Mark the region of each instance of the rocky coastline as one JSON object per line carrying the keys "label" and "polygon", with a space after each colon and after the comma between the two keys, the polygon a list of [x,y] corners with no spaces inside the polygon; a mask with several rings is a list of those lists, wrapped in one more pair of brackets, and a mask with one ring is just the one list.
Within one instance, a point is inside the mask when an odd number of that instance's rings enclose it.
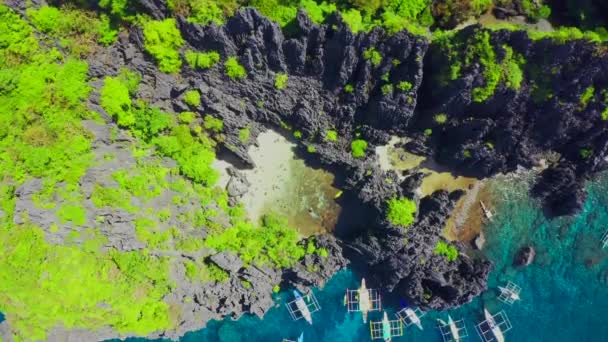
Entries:
{"label": "rocky coastline", "polygon": [[[425,309],[444,310],[467,303],[484,291],[492,266],[490,262],[461,254],[455,262],[433,252],[438,241],[447,241],[441,233],[462,191],[439,191],[420,199],[415,195],[424,175],[413,172],[382,171],[373,152],[360,159],[351,155],[351,141],[355,136],[369,142],[369,150],[387,144],[392,135],[411,138],[404,147],[413,153],[433,158],[454,173],[481,179],[535,167],[543,160],[551,159],[532,191],[552,216],[571,215],[581,210],[585,198],[584,181],[607,168],[608,135],[600,104],[593,102],[583,108],[579,100],[589,85],[601,90],[608,84],[608,58],[604,47],[580,40],[560,43],[545,39],[533,41],[523,31],[489,31],[474,25],[455,33],[465,40],[481,31],[489,33],[491,44],[498,49],[507,43],[531,65],[538,65],[553,96],[539,103],[532,98],[538,83],[525,82],[515,91],[500,83],[492,97],[480,103],[472,100],[473,89],[485,83],[479,61],[463,69],[458,79],[446,84],[440,80],[438,63],[449,64],[442,52],[427,39],[404,31],[391,35],[378,28],[368,33],[354,34],[336,13],[322,25],[314,24],[302,10],[288,33],[253,8],[241,9],[223,25],[200,26],[178,17],[178,26],[189,48],[195,51],[215,50],[223,57],[235,55],[248,72],[245,80],[229,82],[221,67],[195,71],[184,65],[180,75],[162,74],[145,50],[143,32],[136,26],[121,34],[117,43],[88,57],[89,77],[97,79],[118,74],[121,68],[131,69],[143,75],[137,96],[164,110],[177,113],[188,110],[201,115],[210,114],[223,120],[226,136],[219,148],[242,168],[256,167],[246,151],[260,132],[268,129],[300,131],[302,136],[297,140],[302,157],[335,173],[340,186],[365,218],[362,224],[315,237],[316,244],[328,252],[327,257],[307,255],[297,266],[283,270],[244,265],[234,253],[222,252],[208,256],[213,263],[230,274],[230,281],[195,287],[182,282],[167,301],[184,303],[179,329],[149,336],[176,339],[188,331],[202,328],[208,320],[251,313],[261,317],[274,305],[272,284],[303,289],[323,285],[333,274],[349,265],[370,283]],[[414,197],[419,206],[415,223],[405,230],[391,224],[386,218],[386,202],[393,197]],[[48,336],[59,340],[119,337],[111,328],[95,332],[56,330]],[[163,1],[139,0],[142,8],[153,18],[164,19],[169,14]],[[197,108],[183,101],[183,93],[193,89],[200,91],[202,104]],[[17,191],[22,207],[30,207],[31,184]],[[408,82],[412,87],[405,91],[383,91],[383,84]],[[289,75],[288,85],[278,93],[273,81],[279,72]],[[336,130],[338,138],[333,144],[324,143],[323,131]],[[383,58],[378,64],[363,56],[372,48]],[[252,137],[243,143],[238,130],[248,128]],[[439,112],[447,115],[447,121],[439,126],[433,119]],[[92,96],[90,106],[103,114],[98,97]],[[120,249],[137,248],[122,240],[113,246]],[[534,250],[522,257],[521,264],[530,264]],[[246,188],[236,169],[230,175]],[[354,215],[345,204],[341,216]],[[433,135],[421,133],[433,126]],[[243,287],[242,279],[252,284],[250,288]],[[102,83],[91,82],[98,92]],[[456,243],[458,250],[464,250],[464,244]],[[349,84],[353,91],[344,91]]]}

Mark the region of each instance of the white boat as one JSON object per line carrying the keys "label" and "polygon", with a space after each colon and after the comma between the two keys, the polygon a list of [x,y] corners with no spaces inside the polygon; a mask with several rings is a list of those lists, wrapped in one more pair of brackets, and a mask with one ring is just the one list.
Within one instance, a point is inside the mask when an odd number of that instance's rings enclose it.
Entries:
{"label": "white boat", "polygon": [[309,309],[304,299],[301,295],[297,290],[294,290],[295,302],[296,305],[302,316],[308,323],[312,325],[312,317]]}
{"label": "white boat", "polygon": [[359,307],[362,314],[364,324],[365,323],[367,322],[367,315],[371,308],[371,304],[370,300],[369,291],[366,287],[365,279],[363,277],[362,281],[361,286],[359,289]]}
{"label": "white boat", "polygon": [[388,316],[386,312],[384,312],[384,315],[382,323],[382,328],[383,338],[385,342],[391,342],[392,338],[391,327],[389,319],[388,321]]}
{"label": "white boat", "polygon": [[520,300],[520,297],[518,293],[514,292],[507,288],[500,286],[498,287],[501,292],[502,293],[507,294],[509,298],[513,301],[517,301]]}
{"label": "white boat", "polygon": [[448,313],[448,323],[452,337],[453,341],[457,342],[460,341],[460,335],[459,330],[450,315]]}
{"label": "white boat", "polygon": [[496,323],[494,317],[490,314],[486,308],[484,308],[484,315],[486,319],[488,325],[491,330],[492,333],[496,339],[496,342],[504,342],[504,336],[500,328]]}
{"label": "white boat", "polygon": [[420,319],[414,310],[408,307],[409,308],[405,308],[405,312],[408,318],[410,319],[411,323],[415,324],[420,330],[423,330],[423,328],[421,324],[421,320]]}
{"label": "white boat", "polygon": [[302,332],[297,341],[298,342],[304,342],[303,333],[304,332]]}

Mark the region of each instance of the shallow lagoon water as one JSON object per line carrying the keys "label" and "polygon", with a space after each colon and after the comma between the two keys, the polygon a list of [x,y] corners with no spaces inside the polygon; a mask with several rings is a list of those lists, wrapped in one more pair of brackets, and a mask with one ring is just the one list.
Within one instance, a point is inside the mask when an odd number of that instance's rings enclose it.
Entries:
{"label": "shallow lagoon water", "polygon": [[[506,341],[564,341],[605,340],[608,335],[608,326],[604,323],[608,314],[608,250],[602,250],[599,241],[604,230],[608,228],[608,177],[604,176],[588,185],[589,195],[583,211],[575,217],[547,220],[536,202],[528,197],[526,184],[521,180],[497,179],[488,185],[496,205],[495,221],[485,228],[487,240],[484,254],[496,264],[490,277],[488,291],[471,303],[449,312],[454,319],[464,319],[469,333],[468,341],[480,341],[473,325],[482,319],[482,309],[484,305],[493,313],[503,309],[514,327],[506,334]],[[228,319],[210,322],[206,329],[187,334],[180,341],[220,341],[225,342],[280,341],[284,338],[296,339],[300,332],[304,332],[305,341],[369,341],[369,326],[362,323],[360,314],[347,314],[342,303],[345,288],[356,288],[359,278],[348,270],[336,274],[322,290],[314,289],[323,310],[313,314],[314,325],[310,326],[304,322],[292,322],[284,306],[285,301],[291,298],[287,292],[276,296],[277,306],[269,311],[263,320],[248,314],[235,321]],[[392,339],[396,341],[441,341],[435,318],[446,318],[446,313],[431,312],[422,318],[424,332],[409,326],[402,337]],[[497,287],[510,279],[522,287],[521,301],[509,306],[496,300]],[[526,244],[533,244],[538,254],[534,263],[526,268],[514,268],[512,262],[516,249]],[[382,305],[393,313],[395,306],[386,302]],[[380,319],[380,313],[371,313],[371,319]]]}

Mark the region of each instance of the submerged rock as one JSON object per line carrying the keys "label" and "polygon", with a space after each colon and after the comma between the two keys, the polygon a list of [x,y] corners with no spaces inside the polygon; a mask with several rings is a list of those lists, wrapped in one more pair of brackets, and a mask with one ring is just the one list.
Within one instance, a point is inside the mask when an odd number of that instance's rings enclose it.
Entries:
{"label": "submerged rock", "polygon": [[536,253],[535,249],[531,246],[525,246],[521,248],[520,248],[516,254],[514,260],[514,265],[517,266],[524,266],[524,267],[529,265],[533,262],[536,255]]}

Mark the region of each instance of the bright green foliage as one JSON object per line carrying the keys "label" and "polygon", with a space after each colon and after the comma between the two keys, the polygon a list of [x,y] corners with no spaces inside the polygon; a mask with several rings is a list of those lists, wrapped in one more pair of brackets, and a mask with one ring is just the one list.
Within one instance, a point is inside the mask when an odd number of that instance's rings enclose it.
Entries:
{"label": "bright green foliage", "polygon": [[176,21],[171,18],[160,21],[148,21],[144,23],[143,29],[145,44],[144,46],[147,52],[151,54],[155,58],[159,65],[161,71],[170,73],[179,71],[182,63],[178,51],[184,42],[180,32],[176,26]]}
{"label": "bright green foliage", "polygon": [[280,90],[285,88],[287,84],[288,79],[288,75],[283,73],[278,73],[275,78],[275,82],[274,84],[276,89]]}
{"label": "bright green foliage", "polygon": [[310,153],[316,153],[316,147],[311,145],[308,145],[307,148],[307,152]]}
{"label": "bright green foliage", "polygon": [[352,84],[348,84],[344,86],[344,91],[347,93],[352,93],[354,90],[354,88]]}
{"label": "bright green foliage", "polygon": [[146,244],[148,248],[153,249],[166,249],[166,242],[170,239],[171,235],[171,231],[167,230],[163,232],[159,231],[155,221],[147,218],[139,218],[135,220],[135,229],[137,238],[141,241]]}
{"label": "bright green foliage", "polygon": [[525,61],[521,55],[514,56],[513,49],[507,45],[503,45],[502,47],[505,52],[505,56],[501,64],[502,72],[501,79],[505,80],[507,87],[514,90],[519,90],[524,77],[523,71],[521,67],[525,64]]}
{"label": "bright green foliage", "polygon": [[183,96],[184,102],[185,102],[190,105],[196,107],[200,106],[201,102],[200,94],[198,90],[191,90],[184,93],[184,98]]}
{"label": "bright green foliage", "polygon": [[117,31],[111,28],[110,22],[108,17],[104,15],[97,17],[94,13],[67,7],[63,7],[60,12],[58,8],[47,6],[43,6],[38,9],[28,9],[27,14],[36,28],[41,31],[57,39],[62,47],[68,48],[73,55],[84,55],[92,52],[92,47],[91,42],[97,42],[103,45],[108,45],[114,42],[117,36]]}
{"label": "bright green foliage", "polygon": [[587,106],[591,99],[594,97],[595,93],[595,87],[592,85],[585,89],[579,100],[579,105],[578,109],[582,111],[582,110],[586,109]]}
{"label": "bright green foliage", "polygon": [[424,135],[429,136],[431,136],[433,132],[432,129],[428,128],[424,130]]}
{"label": "bright green foliage", "polygon": [[246,127],[239,130],[239,139],[242,143],[246,143],[249,141],[250,137],[250,131],[249,127]]}
{"label": "bright green foliage", "polygon": [[327,141],[336,142],[338,139],[338,135],[337,131],[333,130],[327,130],[325,134],[325,140]]}
{"label": "bright green foliage", "polygon": [[381,64],[382,60],[382,56],[376,49],[372,47],[364,51],[364,58],[365,60],[369,60],[373,66],[378,66]]}
{"label": "bright green foliage", "polygon": [[205,128],[214,132],[221,132],[223,129],[223,121],[210,115],[206,115],[204,118],[204,126]]}
{"label": "bright green foliage", "polygon": [[367,141],[360,139],[356,139],[351,142],[351,146],[352,156],[356,158],[360,158],[364,157],[367,149],[368,145]]}
{"label": "bright green foliage", "polygon": [[393,93],[393,85],[391,84],[385,84],[381,87],[381,91],[383,95],[387,96]]}
{"label": "bright green foliage", "polygon": [[186,111],[188,112],[183,112],[179,113],[178,117],[178,121],[181,123],[185,124],[189,124],[193,122],[195,120],[196,116],[197,115],[193,112],[192,112]]}
{"label": "bright green foliage", "polygon": [[277,267],[289,267],[294,265],[296,261],[302,258],[305,254],[305,248],[297,244],[298,240],[297,232],[293,229],[287,226],[287,221],[283,218],[273,215],[265,215],[259,228],[248,222],[238,222],[233,226],[216,235],[209,236],[206,241],[206,246],[220,250],[230,250],[237,253],[245,263],[249,264],[264,265],[273,265]]}
{"label": "bright green foliage", "polygon": [[0,258],[0,301],[3,311],[20,338],[27,340],[42,340],[46,338],[45,332],[60,323],[67,328],[85,328],[94,329],[109,325],[119,331],[146,335],[156,330],[169,329],[177,323],[169,320],[168,305],[161,300],[172,286],[168,279],[168,264],[165,260],[145,256],[137,252],[120,253],[113,250],[106,254],[84,250],[79,247],[74,247],[46,244],[43,233],[37,226],[15,226],[0,235],[0,245],[4,246]]}
{"label": "bright green foliage", "polygon": [[138,210],[131,203],[131,196],[126,190],[118,188],[103,187],[96,185],[91,196],[91,200],[92,200],[96,207],[100,207],[120,208],[125,210],[129,212],[135,212]]}
{"label": "bright green foliage", "polygon": [[303,134],[302,133],[301,131],[297,130],[296,129],[293,134],[295,138],[300,139],[301,139]]}
{"label": "bright green foliage", "polygon": [[415,202],[407,198],[391,198],[387,203],[388,208],[387,211],[387,218],[390,223],[397,226],[406,227],[410,225],[414,222],[415,216],[417,210]]}
{"label": "bright green foliage", "polygon": [[211,281],[218,282],[224,282],[229,280],[229,274],[225,271],[212,262],[207,262],[200,260],[195,261],[187,260],[184,263],[186,271],[186,276],[191,280],[197,280],[203,283],[206,283]]}
{"label": "bright green foliage", "polygon": [[185,54],[185,59],[188,65],[193,69],[207,69],[212,67],[217,64],[220,60],[220,56],[218,52],[214,51],[204,52],[206,53],[200,53],[189,50]]}
{"label": "bright green foliage", "polygon": [[346,10],[341,12],[342,17],[343,21],[347,24],[351,31],[355,33],[367,30],[363,23],[363,19],[359,10],[352,8],[353,9]]}
{"label": "bright green foliage", "polygon": [[501,70],[496,60],[496,55],[493,47],[490,42],[490,34],[486,31],[482,31],[476,35],[476,48],[477,56],[484,69],[485,86],[474,88],[472,92],[472,97],[475,102],[482,102],[493,95],[500,79]]}
{"label": "bright green foliage", "polygon": [[211,166],[211,164],[215,158],[215,153],[213,148],[209,142],[196,140],[193,138],[187,125],[179,125],[173,127],[170,135],[163,135],[156,138],[153,141],[160,155],[172,158],[178,163],[181,173],[195,182],[209,186],[213,185],[219,177],[217,173]]}
{"label": "bright green foliage", "polygon": [[319,24],[323,23],[328,15],[336,11],[336,5],[333,3],[324,1],[319,3],[313,0],[300,0],[299,7],[303,8],[314,23]]}
{"label": "bright green foliage", "polygon": [[70,222],[78,226],[83,226],[86,222],[86,211],[82,206],[78,205],[62,205],[57,212],[58,217],[59,216],[61,223],[65,223]]}
{"label": "bright green foliage", "polygon": [[412,85],[410,82],[406,81],[402,81],[398,83],[397,88],[398,89],[403,92],[406,92],[411,90],[413,86]]}
{"label": "bright green foliage", "polygon": [[101,90],[101,105],[108,114],[115,119],[118,125],[122,127],[129,127],[135,124],[135,116],[132,110],[132,104],[128,86],[118,78],[110,77],[106,77],[105,80],[104,85]]}
{"label": "bright green foliage", "polygon": [[157,108],[149,106],[148,104],[142,101],[137,101],[133,109],[133,113],[135,118],[135,123],[130,126],[130,130],[134,136],[142,139],[147,142],[161,133],[165,131],[173,125],[173,117]]}
{"label": "bright green foliage", "polygon": [[237,58],[233,56],[234,57],[229,57],[224,64],[225,70],[226,75],[232,80],[239,80],[246,77],[247,73],[244,67],[239,63]]}
{"label": "bright green foliage", "polygon": [[436,245],[434,250],[434,254],[438,255],[442,255],[446,257],[446,259],[450,262],[457,260],[459,254],[457,249],[452,245],[450,245],[441,241],[439,241]]}
{"label": "bright green foliage", "polygon": [[128,5],[133,0],[99,0],[99,6],[110,11],[110,13],[116,16],[121,17],[125,17],[127,14]]}
{"label": "bright green foliage", "polygon": [[217,24],[222,24],[224,20],[224,14],[223,10],[219,5],[219,1],[197,0],[168,0],[167,3],[169,9],[176,13],[187,17],[188,21],[205,25],[213,22]]}
{"label": "bright green foliage", "polygon": [[169,169],[162,166],[158,161],[152,160],[147,160],[145,161],[139,161],[133,170],[129,170],[121,169],[112,174],[112,178],[117,182],[120,188],[125,190],[131,195],[139,198],[143,200],[148,200],[159,196],[162,192],[162,190],[168,186],[166,179]]}
{"label": "bright green foliage", "polygon": [[447,115],[443,113],[438,113],[440,114],[436,114],[433,118],[436,123],[441,125],[446,123],[447,121]]}

